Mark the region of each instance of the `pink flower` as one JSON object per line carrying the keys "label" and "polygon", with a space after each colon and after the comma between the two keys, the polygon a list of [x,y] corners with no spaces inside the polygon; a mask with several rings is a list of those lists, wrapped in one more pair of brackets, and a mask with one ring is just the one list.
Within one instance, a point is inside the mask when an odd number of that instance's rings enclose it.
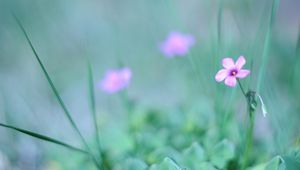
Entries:
{"label": "pink flower", "polygon": [[125,88],[129,85],[132,75],[131,70],[128,68],[121,68],[123,69],[113,70],[108,70],[105,75],[105,76],[101,81],[99,85],[100,88],[104,91],[108,93],[115,93]]}
{"label": "pink flower", "polygon": [[194,45],[195,41],[194,37],[192,35],[188,34],[184,34],[177,32],[170,32],[166,40],[160,45],[160,49],[165,56],[169,58],[171,58],[175,56],[182,56],[186,55],[189,51],[189,48]]}
{"label": "pink flower", "polygon": [[250,73],[250,70],[248,70],[242,69],[246,62],[245,58],[242,56],[240,56],[234,64],[234,60],[231,58],[225,58],[222,60],[222,64],[224,68],[224,69],[219,70],[215,77],[216,82],[220,82],[224,80],[225,78],[225,83],[227,86],[234,87],[236,86],[237,79],[244,78]]}

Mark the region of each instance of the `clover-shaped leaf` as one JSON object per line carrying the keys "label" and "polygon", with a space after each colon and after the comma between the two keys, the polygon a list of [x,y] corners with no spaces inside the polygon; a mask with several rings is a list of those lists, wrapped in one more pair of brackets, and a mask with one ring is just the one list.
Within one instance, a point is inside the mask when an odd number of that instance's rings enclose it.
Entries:
{"label": "clover-shaped leaf", "polygon": [[249,170],[297,170],[295,169],[286,169],[285,161],[281,156],[277,156],[275,157],[271,160],[269,162],[258,165],[252,168],[247,169]]}
{"label": "clover-shaped leaf", "polygon": [[225,168],[228,162],[233,158],[234,158],[235,150],[234,145],[229,141],[225,139],[216,145],[214,147],[210,153],[210,161],[217,167],[221,169]]}
{"label": "clover-shaped leaf", "polygon": [[163,158],[165,159],[159,164],[152,165],[149,169],[150,170],[186,170],[186,169],[181,167],[175,160],[169,157],[165,157],[167,158]]}
{"label": "clover-shaped leaf", "polygon": [[198,162],[203,162],[205,159],[205,152],[203,148],[199,144],[195,142],[188,148],[183,151],[183,160],[182,160],[184,165],[192,169],[196,169],[196,166],[200,163]]}

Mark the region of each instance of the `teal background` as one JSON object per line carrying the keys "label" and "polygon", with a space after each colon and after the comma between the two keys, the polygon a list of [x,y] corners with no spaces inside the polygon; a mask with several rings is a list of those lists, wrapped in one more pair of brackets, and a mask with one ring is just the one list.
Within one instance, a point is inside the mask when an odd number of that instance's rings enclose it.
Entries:
{"label": "teal background", "polygon": [[[94,74],[97,115],[100,126],[100,139],[115,169],[142,169],[153,164],[171,166],[169,156],[179,164],[190,169],[201,169],[221,167],[230,169],[230,162],[238,162],[247,123],[246,103],[238,87],[230,88],[221,83],[215,82],[214,77],[217,71],[222,68],[221,59],[228,56],[237,59],[242,54],[247,58],[246,68],[251,69],[251,74],[248,78],[241,80],[246,89],[257,90],[264,100],[268,111],[267,117],[263,118],[259,104],[256,114],[255,139],[251,161],[251,167],[268,162],[278,155],[283,157],[293,155],[291,159],[299,168],[299,156],[290,153],[297,151],[299,146],[300,96],[300,32],[300,2],[293,0],[280,1],[277,12],[273,15],[274,21],[270,22],[273,0],[267,0],[150,0],[26,0],[0,0],[0,122],[44,134],[81,148],[80,141],[64,115],[20,29],[11,15],[12,11],[20,19],[59,92],[88,143],[95,149],[95,135],[89,111],[87,57],[91,61]],[[93,164],[83,156],[58,146],[40,141],[4,128],[0,128],[0,169],[54,170],[67,169],[93,169]],[[118,68],[120,64],[131,68],[133,73],[132,82],[125,92],[129,100],[135,103],[135,109],[128,112],[124,106],[121,94],[108,95],[97,88],[97,84],[103,77],[107,69]],[[170,31],[178,31],[194,35],[197,41],[187,56],[168,59],[160,52],[158,46],[167,36]],[[131,134],[126,131],[128,124],[135,129]]]}

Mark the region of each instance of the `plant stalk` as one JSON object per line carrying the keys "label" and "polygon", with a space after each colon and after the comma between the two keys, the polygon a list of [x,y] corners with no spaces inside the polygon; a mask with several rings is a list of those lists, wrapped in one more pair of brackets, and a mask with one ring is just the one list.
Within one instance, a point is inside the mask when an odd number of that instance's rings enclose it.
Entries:
{"label": "plant stalk", "polygon": [[249,162],[249,156],[250,156],[253,145],[253,138],[254,122],[254,111],[249,109],[249,123],[246,136],[246,140],[244,153],[242,163],[242,170],[245,170]]}
{"label": "plant stalk", "polygon": [[111,168],[110,164],[104,151],[101,146],[99,130],[99,126],[97,122],[96,105],[95,95],[94,90],[94,80],[93,75],[92,66],[89,60],[88,61],[88,66],[89,88],[89,89],[90,107],[94,125],[96,141],[98,149],[98,153],[101,160],[101,165],[103,170],[110,170]]}
{"label": "plant stalk", "polygon": [[90,103],[90,107],[92,115],[94,127],[95,130],[96,140],[97,145],[99,154],[101,156],[102,149],[101,148],[99,133],[99,129],[97,121],[96,108],[95,100],[94,89],[94,81],[92,71],[92,67],[89,61],[88,62],[88,69],[89,85],[89,91]]}
{"label": "plant stalk", "polygon": [[249,121],[248,128],[246,133],[246,137],[245,146],[242,162],[242,170],[245,170],[248,164],[249,160],[249,156],[250,156],[253,144],[253,136],[255,116],[254,116],[256,104],[255,96],[255,92],[251,91],[249,91],[246,93],[242,85],[239,80],[240,79],[237,79],[239,86],[247,102],[248,113],[249,117]]}
{"label": "plant stalk", "polygon": [[242,85],[239,80],[238,78],[237,81],[241,90],[243,94],[246,98],[247,102],[248,101],[246,93]]}

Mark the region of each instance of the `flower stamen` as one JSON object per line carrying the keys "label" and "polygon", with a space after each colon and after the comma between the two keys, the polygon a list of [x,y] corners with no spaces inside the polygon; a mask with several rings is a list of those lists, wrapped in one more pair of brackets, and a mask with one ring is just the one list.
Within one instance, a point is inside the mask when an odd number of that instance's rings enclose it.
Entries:
{"label": "flower stamen", "polygon": [[237,74],[237,70],[232,70],[230,73],[231,76],[236,76]]}

